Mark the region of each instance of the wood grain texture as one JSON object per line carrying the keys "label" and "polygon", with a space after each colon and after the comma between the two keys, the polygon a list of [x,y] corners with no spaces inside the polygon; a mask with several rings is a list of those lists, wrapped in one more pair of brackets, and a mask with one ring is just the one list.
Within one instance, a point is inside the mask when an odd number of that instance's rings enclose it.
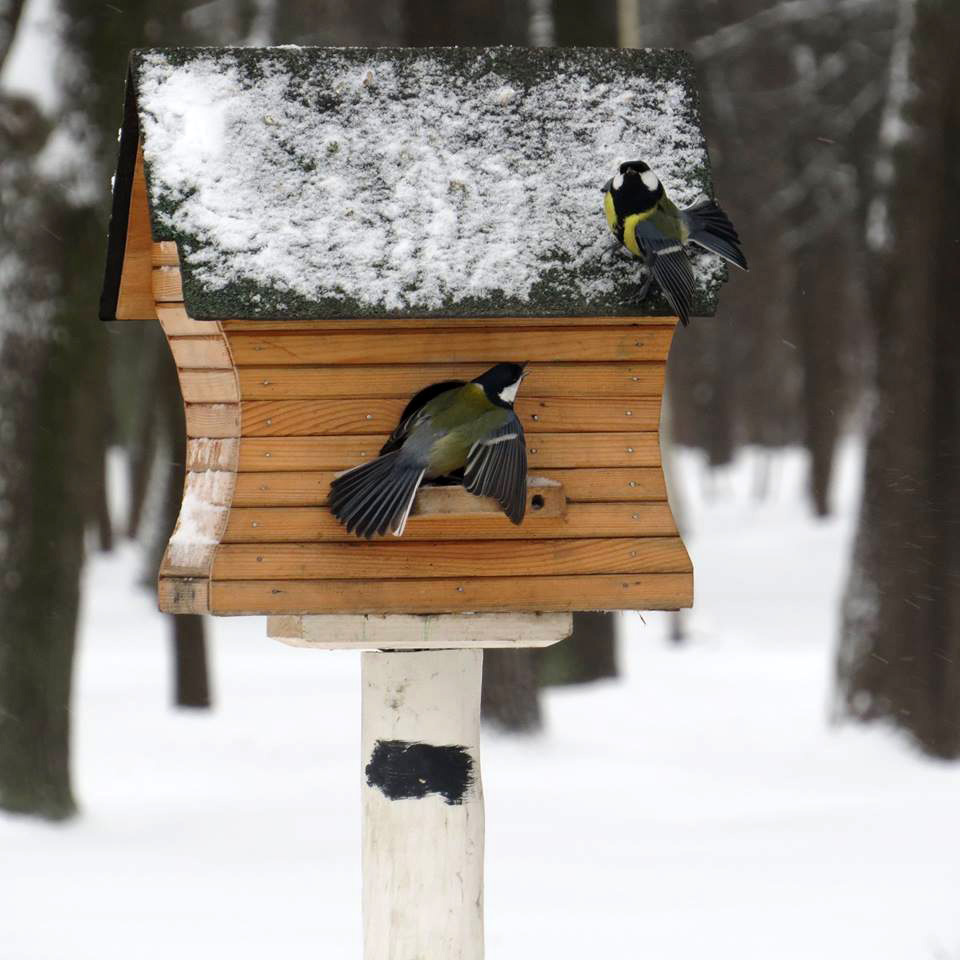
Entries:
{"label": "wood grain texture", "polygon": [[214,555],[218,545],[214,543],[199,545],[188,554],[172,552],[172,545],[168,544],[161,561],[159,575],[163,578],[208,578],[213,564]]}
{"label": "wood grain texture", "polygon": [[209,600],[209,582],[206,578],[200,579],[178,578],[159,578],[158,583],[158,608],[161,612],[173,614],[202,614],[210,611]]}
{"label": "wood grain texture", "polygon": [[[640,503],[590,503],[568,504],[566,513],[559,517],[528,516],[521,525],[512,524],[503,514],[447,515],[423,515],[410,518],[402,538],[404,542],[431,540],[487,540],[566,539],[624,537],[674,537],[678,534],[667,502],[644,502]],[[232,507],[222,543],[357,542],[357,538],[351,534],[324,507]]]}
{"label": "wood grain texture", "polygon": [[187,441],[186,469],[192,471],[224,470],[236,471],[239,457],[239,441],[234,438],[215,439],[205,438],[200,438]]}
{"label": "wood grain texture", "polygon": [[648,361],[665,362],[673,333],[673,326],[650,326],[632,329],[594,327],[574,330],[557,328],[506,330],[462,330],[337,333],[315,335],[296,333],[257,334],[227,333],[237,366],[344,364],[425,364],[480,361],[490,364],[506,360],[543,362]]}
{"label": "wood grain texture", "polygon": [[157,316],[165,333],[168,337],[175,336],[203,336],[208,337],[217,332],[217,325],[208,321],[196,321],[188,315],[182,303],[157,303],[156,308]]}
{"label": "wood grain texture", "polygon": [[[407,401],[403,398],[344,398],[280,401],[247,401],[242,406],[242,432],[244,436],[296,436],[380,434],[391,431],[399,421]],[[598,398],[586,399],[519,397],[515,408],[527,435],[546,432],[585,432],[658,430],[660,401],[649,398],[628,401]],[[212,433],[210,437],[226,434]]]}
{"label": "wood grain texture", "polygon": [[161,241],[152,243],[152,264],[154,267],[167,266],[172,266],[179,267],[180,263],[178,249],[176,242],[172,241]]}
{"label": "wood grain texture", "polygon": [[[466,491],[461,485],[448,486],[429,486],[421,488],[417,494],[411,512],[411,516],[443,515],[448,516],[468,516],[478,514],[501,514],[502,510],[499,504],[491,497],[479,497]],[[546,486],[527,486],[527,512],[529,516],[548,517],[560,517],[566,512],[567,503],[562,486],[558,484]]]}
{"label": "wood grain texture", "polygon": [[160,266],[152,268],[153,272],[152,280],[154,297],[157,303],[168,302],[183,302],[182,280],[179,266]]}
{"label": "wood grain texture", "polygon": [[206,337],[170,337],[168,341],[178,368],[189,369],[233,369],[233,364],[228,347],[223,337],[216,335]]}
{"label": "wood grain texture", "polygon": [[[239,471],[304,471],[343,470],[376,457],[387,434],[366,436],[298,437],[265,438],[245,437],[240,442]],[[656,432],[645,433],[539,434],[527,438],[529,467],[532,472],[547,468],[658,466],[660,462],[659,438]]]}
{"label": "wood grain texture", "polygon": [[422,616],[410,615],[281,615],[268,617],[267,636],[292,646],[320,649],[373,649],[377,650],[546,647],[567,638],[572,633],[572,613],[551,613],[547,614],[451,614]]}
{"label": "wood grain texture", "polygon": [[209,470],[201,472],[187,471],[185,478],[183,500],[176,525],[165,550],[160,571],[161,576],[178,577],[209,577],[215,548],[226,529],[229,506],[231,502],[236,474],[230,471]]}
{"label": "wood grain texture", "polygon": [[237,404],[202,404],[188,403],[185,407],[187,437],[192,438],[222,438],[239,436],[241,431],[241,407]]}
{"label": "wood grain texture", "polygon": [[628,539],[535,540],[512,543],[507,550],[501,541],[455,542],[383,542],[268,544],[257,545],[223,544],[217,551],[211,576],[214,580],[409,579],[439,577],[473,577],[479,572],[496,572],[498,576],[518,577],[616,573],[692,573],[689,557],[679,537]]}
{"label": "wood grain texture", "polygon": [[[238,374],[243,399],[250,400],[310,399],[328,397],[394,397],[407,399],[429,383],[453,379],[470,380],[484,372],[490,364],[482,363],[451,363],[435,364],[427,371],[419,364],[286,367],[282,366],[239,367]],[[662,362],[616,363],[584,363],[531,364],[525,388],[541,396],[560,397],[659,397],[663,394],[665,366]]]}
{"label": "wood grain texture", "polygon": [[355,318],[328,318],[313,320],[284,319],[264,320],[227,319],[220,321],[227,332],[346,332],[364,329],[383,330],[394,329],[399,330],[422,329],[428,330],[456,328],[461,329],[480,328],[484,329],[545,327],[567,327],[572,328],[606,326],[626,327],[673,326],[678,322],[676,317],[588,316],[567,317],[382,317],[366,320]]}
{"label": "wood grain texture", "polygon": [[[659,468],[609,468],[603,469],[539,470],[533,475],[561,483],[566,500],[576,502],[607,502],[657,500],[666,500],[666,494],[663,473]],[[335,475],[333,471],[250,472],[238,474],[234,502],[234,506],[319,506],[327,503],[330,484]]]}
{"label": "wood grain texture", "polygon": [[579,610],[628,610],[679,609],[692,604],[693,578],[689,573],[661,573],[651,574],[505,578],[462,578],[382,581],[364,580],[293,581],[210,581],[211,612],[222,615],[261,614],[362,613],[453,613],[467,610],[475,612],[564,612],[573,607]]}
{"label": "wood grain texture", "polygon": [[179,370],[179,377],[182,395],[185,403],[237,403],[240,399],[240,392],[235,371],[230,370]]}
{"label": "wood grain texture", "polygon": [[130,202],[123,263],[115,313],[116,318],[122,320],[150,320],[156,318],[155,303],[152,282],[152,242],[149,206],[143,164],[142,146],[138,146]]}

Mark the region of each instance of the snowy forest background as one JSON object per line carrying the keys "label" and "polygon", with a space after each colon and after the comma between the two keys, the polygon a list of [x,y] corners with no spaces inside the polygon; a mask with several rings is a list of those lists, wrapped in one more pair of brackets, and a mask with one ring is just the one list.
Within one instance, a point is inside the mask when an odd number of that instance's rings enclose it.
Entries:
{"label": "snowy forest background", "polygon": [[[890,828],[923,820],[956,826],[922,804],[960,798],[954,761],[960,758],[960,338],[956,292],[960,246],[960,6],[952,0],[339,0],[115,0],[0,0],[0,810],[0,842],[36,868],[38,898],[57,871],[67,834],[39,833],[33,819],[96,823],[99,807],[74,786],[85,762],[116,784],[125,774],[91,752],[70,758],[71,726],[85,716],[72,701],[80,610],[122,616],[139,579],[141,611],[151,607],[150,583],[179,501],[183,428],[176,378],[160,331],[145,324],[101,324],[96,319],[126,58],[133,46],[202,44],[529,45],[679,46],[696,58],[717,193],[743,236],[752,271],[724,287],[719,316],[678,332],[669,367],[669,435],[678,453],[675,491],[708,614],[770,631],[756,647],[728,649],[742,690],[769,692],[737,737],[770,729],[756,767],[791,747],[775,685],[789,698],[813,662],[824,675],[807,689],[823,755],[833,755],[838,720],[878,721],[859,736],[890,739],[890,755],[850,788],[858,803],[898,782],[919,785],[899,796],[901,819],[874,823],[898,844],[895,870],[918,857],[933,873],[905,874],[930,904],[959,880],[957,846]],[[644,626],[635,618],[582,617],[575,638],[543,654],[511,652],[487,657],[483,708],[493,727],[540,737],[493,742],[514,777],[546,751],[554,765],[591,762],[589,724],[640,709],[630,670],[662,677],[666,690],[703,668],[729,680],[729,664],[712,654],[696,610],[688,618],[649,618],[661,646],[616,650],[615,630],[631,642]],[[170,650],[143,652],[147,613],[129,613],[132,634],[110,640],[109,655],[123,668],[133,718],[145,671],[164,684],[169,661],[173,702],[215,721],[238,667],[209,654],[208,626],[198,617],[169,618]],[[960,957],[960,929],[953,920],[928,938],[918,929],[914,952],[815,952],[818,956]],[[738,550],[750,507],[778,500],[786,475],[802,479],[803,503],[763,513],[759,554]],[[795,675],[788,656],[766,671],[771,649],[794,650],[796,624],[808,627],[814,657]],[[808,590],[780,560],[809,552],[831,589]],[[698,714],[690,701],[672,718],[665,698],[657,726],[636,735],[676,745],[669,732]],[[2,960],[50,956],[0,922]],[[814,897],[827,883],[824,863],[798,875]],[[724,766],[714,759],[716,779],[749,760],[729,742]],[[553,739],[577,727],[580,753],[568,757]],[[710,574],[737,586],[711,608]],[[24,880],[0,859],[0,892]],[[88,833],[73,871],[102,850]],[[330,765],[312,788],[326,791],[343,773]],[[840,827],[823,825],[822,850],[835,847]],[[534,855],[580,841],[564,832]],[[707,675],[688,694],[701,700],[710,685]],[[690,851],[687,880],[704,867]],[[164,765],[136,773],[155,783]],[[696,750],[673,758],[701,766]],[[837,483],[841,450],[848,482]],[[573,813],[562,829],[583,828]],[[747,779],[743,791],[771,786]],[[341,665],[331,675],[352,684]],[[844,763],[829,770],[843,783]]]}

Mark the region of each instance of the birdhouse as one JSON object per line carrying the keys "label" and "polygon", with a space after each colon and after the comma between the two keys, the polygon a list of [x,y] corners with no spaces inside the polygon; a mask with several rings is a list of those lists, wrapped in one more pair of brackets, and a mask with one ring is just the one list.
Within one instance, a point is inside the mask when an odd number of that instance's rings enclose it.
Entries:
{"label": "birdhouse", "polygon": [[[179,372],[188,432],[184,502],[159,575],[160,607],[166,611],[222,614],[379,614],[680,608],[692,603],[692,568],[666,499],[658,432],[665,368],[676,321],[656,292],[640,301],[641,268],[616,252],[603,217],[601,186],[623,160],[642,155],[682,206],[712,192],[689,59],[675,51],[526,49],[168,49],[135,52],[131,60],[102,304],[103,319],[160,321]],[[530,362],[516,408],[527,437],[529,472],[526,519],[516,527],[491,502],[453,486],[421,488],[403,536],[357,541],[326,509],[330,480],[339,472],[374,457],[413,393],[437,381],[472,378],[498,361]],[[718,257],[695,255],[694,314],[711,314],[725,273]]]}
{"label": "birdhouse", "polygon": [[[645,295],[642,266],[616,251],[605,220],[601,188],[623,161],[642,157],[681,207],[713,194],[689,59],[675,51],[533,49],[283,49],[148,50],[133,54],[128,84],[101,313],[105,320],[159,320],[179,372],[188,433],[184,500],[159,573],[160,607],[169,613],[271,614],[270,634],[293,644],[364,648],[362,714],[364,927],[366,960],[481,960],[483,953],[483,808],[478,749],[482,647],[547,645],[569,634],[571,610],[675,609],[692,603],[692,568],[667,501],[658,433],[665,368],[677,320],[665,300]],[[413,396],[436,383],[471,380],[501,361],[529,364],[515,407],[524,431],[528,464],[525,518],[514,525],[495,503],[456,485],[421,486],[402,534],[359,541],[331,514],[330,489],[339,473],[376,458]],[[717,256],[694,253],[693,315],[712,314],[725,271]]]}

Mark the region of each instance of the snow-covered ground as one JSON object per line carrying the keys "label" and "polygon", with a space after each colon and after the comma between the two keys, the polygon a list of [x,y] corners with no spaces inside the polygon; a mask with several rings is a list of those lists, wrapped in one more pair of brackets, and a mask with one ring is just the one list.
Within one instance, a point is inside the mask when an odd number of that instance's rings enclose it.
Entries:
{"label": "snow-covered ground", "polygon": [[[486,735],[483,781],[487,799],[487,955],[493,960],[633,958],[656,960],[958,960],[960,949],[960,766],[930,762],[886,729],[832,728],[828,721],[837,609],[856,503],[857,452],[846,451],[836,521],[814,522],[802,501],[803,457],[793,452],[774,459],[767,500],[752,498],[760,457],[747,452],[731,470],[709,477],[695,455],[681,457],[698,591],[686,647],[670,646],[665,615],[626,620],[622,681],[546,694],[547,734],[522,740]],[[360,950],[358,655],[295,650],[265,640],[262,619],[214,621],[212,650],[217,706],[212,713],[182,713],[169,709],[169,643],[150,594],[133,586],[139,559],[130,546],[90,564],[76,684],[75,766],[82,816],[57,827],[0,815],[0,960],[139,960],[359,958]]]}

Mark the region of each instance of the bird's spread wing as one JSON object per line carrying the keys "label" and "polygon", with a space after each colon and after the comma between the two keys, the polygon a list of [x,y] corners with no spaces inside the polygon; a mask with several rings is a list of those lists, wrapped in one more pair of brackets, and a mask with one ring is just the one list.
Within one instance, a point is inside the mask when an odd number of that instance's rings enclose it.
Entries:
{"label": "bird's spread wing", "polygon": [[650,268],[664,295],[684,325],[688,323],[694,284],[694,278],[690,263],[682,249],[674,249],[656,253]]}
{"label": "bird's spread wing", "polygon": [[526,504],[527,457],[524,433],[520,422],[514,414],[506,423],[489,436],[472,446],[466,464],[464,486],[471,493],[496,499],[512,522],[518,525],[523,520]]}
{"label": "bird's spread wing", "polygon": [[680,240],[664,234],[657,216],[636,224],[636,242],[653,276],[668,301],[684,324],[688,322],[694,286],[693,272]]}

